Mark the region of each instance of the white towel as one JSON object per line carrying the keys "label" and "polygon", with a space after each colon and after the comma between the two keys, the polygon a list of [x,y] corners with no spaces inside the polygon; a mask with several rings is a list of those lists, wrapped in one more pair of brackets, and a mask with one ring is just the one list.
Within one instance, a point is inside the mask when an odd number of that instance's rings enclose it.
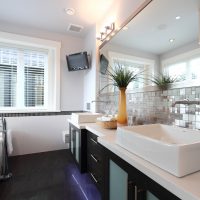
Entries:
{"label": "white towel", "polygon": [[13,151],[12,138],[12,130],[8,129],[7,132],[7,144],[8,154],[11,155]]}

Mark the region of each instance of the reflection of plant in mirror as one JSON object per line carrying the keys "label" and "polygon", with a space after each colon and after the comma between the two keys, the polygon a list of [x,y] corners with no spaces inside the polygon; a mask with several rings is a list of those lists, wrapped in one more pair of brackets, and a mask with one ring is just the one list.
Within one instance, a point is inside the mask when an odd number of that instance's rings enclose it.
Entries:
{"label": "reflection of plant in mirror", "polygon": [[174,83],[174,82],[178,81],[178,79],[174,77],[172,77],[166,74],[159,74],[161,75],[157,75],[152,78],[151,81],[157,85],[159,89],[163,90],[167,90],[169,88],[170,84]]}
{"label": "reflection of plant in mirror", "polygon": [[119,66],[112,71],[114,72],[108,72],[110,77],[113,79],[114,83],[114,85],[118,87],[119,88],[126,88],[130,82],[134,81],[137,77],[137,74],[134,74],[134,72],[129,70],[125,68],[123,68],[120,66]]}
{"label": "reflection of plant in mirror", "polygon": [[108,84],[100,90],[102,91],[102,90],[110,85],[117,86],[115,87],[122,88],[127,88],[130,82],[138,80],[137,79],[139,74],[141,74],[141,72],[135,73],[134,71],[130,71],[130,70],[126,68],[121,66],[122,65],[117,65],[109,71],[108,69],[106,73],[107,75],[109,80],[113,81],[113,83]]}

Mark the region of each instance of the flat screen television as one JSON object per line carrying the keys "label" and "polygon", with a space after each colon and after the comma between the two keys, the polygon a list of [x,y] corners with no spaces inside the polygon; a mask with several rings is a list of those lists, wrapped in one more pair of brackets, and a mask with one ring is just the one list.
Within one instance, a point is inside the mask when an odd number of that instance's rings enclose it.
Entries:
{"label": "flat screen television", "polygon": [[79,53],[71,54],[66,56],[66,58],[69,72],[70,71],[74,71],[87,69],[89,68],[89,64],[87,52],[81,52]]}
{"label": "flat screen television", "polygon": [[108,59],[102,54],[100,56],[100,73],[102,74],[106,74],[106,73],[109,63]]}

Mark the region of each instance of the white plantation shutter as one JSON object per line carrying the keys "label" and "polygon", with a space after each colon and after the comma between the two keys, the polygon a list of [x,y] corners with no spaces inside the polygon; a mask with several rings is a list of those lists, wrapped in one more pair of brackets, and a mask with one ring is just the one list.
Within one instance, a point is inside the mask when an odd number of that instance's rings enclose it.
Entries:
{"label": "white plantation shutter", "polygon": [[3,32],[0,32],[0,113],[4,113],[33,112],[60,111],[60,56],[61,42],[57,41],[49,40],[38,38]]}
{"label": "white plantation shutter", "polygon": [[46,94],[45,90],[48,90],[48,86],[46,78],[47,80],[48,56],[48,52],[38,50],[29,50],[21,48],[11,48],[0,45],[0,106],[2,110],[5,108],[25,109],[30,107],[39,108],[44,108],[45,104],[45,94]]}
{"label": "white plantation shutter", "polygon": [[16,88],[17,76],[18,52],[16,49],[6,48],[0,48],[0,107],[15,107],[16,105]]}
{"label": "white plantation shutter", "polygon": [[42,52],[38,52],[28,51],[28,50],[24,52],[24,76],[25,80],[24,89],[24,102],[26,107],[44,106],[44,89],[45,83],[44,85],[45,70],[47,66],[47,54],[46,54]]}

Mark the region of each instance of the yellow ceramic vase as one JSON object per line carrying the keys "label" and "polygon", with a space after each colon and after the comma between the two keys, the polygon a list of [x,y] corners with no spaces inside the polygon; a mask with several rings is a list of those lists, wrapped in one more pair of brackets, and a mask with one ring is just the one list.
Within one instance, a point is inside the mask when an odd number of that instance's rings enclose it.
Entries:
{"label": "yellow ceramic vase", "polygon": [[126,88],[119,88],[119,99],[118,110],[117,121],[119,125],[127,125],[127,117],[126,102]]}

